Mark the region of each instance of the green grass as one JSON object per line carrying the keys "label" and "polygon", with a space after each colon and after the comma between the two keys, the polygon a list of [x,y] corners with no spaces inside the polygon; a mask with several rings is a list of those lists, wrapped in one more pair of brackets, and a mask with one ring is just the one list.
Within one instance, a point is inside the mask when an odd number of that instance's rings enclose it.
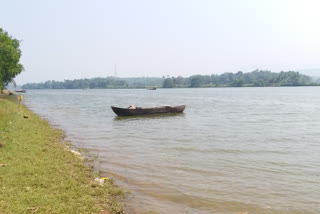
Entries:
{"label": "green grass", "polygon": [[[123,191],[114,185],[111,179],[106,181],[105,186],[100,186],[93,181],[96,175],[92,167],[82,161],[68,150],[65,142],[62,141],[63,135],[63,131],[51,128],[47,121],[43,120],[23,106],[21,113],[18,113],[18,107],[15,96],[9,98],[5,96],[0,96],[0,213],[12,214],[21,213],[113,213],[122,213],[122,207]],[[28,115],[28,119],[23,117]]]}

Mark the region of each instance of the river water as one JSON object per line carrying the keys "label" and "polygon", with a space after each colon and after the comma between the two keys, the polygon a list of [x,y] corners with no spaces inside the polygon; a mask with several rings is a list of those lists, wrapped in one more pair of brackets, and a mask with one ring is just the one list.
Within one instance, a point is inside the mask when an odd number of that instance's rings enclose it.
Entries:
{"label": "river water", "polygon": [[[126,209],[128,213],[193,213],[206,214],[210,213],[233,214],[244,212],[251,214],[297,214],[320,213],[320,87],[284,87],[280,88],[221,88],[199,89],[160,89],[153,91],[142,89],[68,90],[29,90],[24,96],[25,104],[32,110],[66,132],[67,138],[75,147],[88,149],[90,153],[98,156],[96,166],[104,175],[115,178],[118,184],[129,191],[126,200]],[[174,105],[187,104],[184,114],[173,116],[118,118],[109,106],[127,107],[132,104],[145,107],[164,105]]]}

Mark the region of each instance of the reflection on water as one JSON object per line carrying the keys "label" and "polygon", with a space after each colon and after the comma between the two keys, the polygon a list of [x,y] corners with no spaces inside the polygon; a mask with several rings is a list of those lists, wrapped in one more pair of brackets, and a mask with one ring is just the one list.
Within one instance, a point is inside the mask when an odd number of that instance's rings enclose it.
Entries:
{"label": "reflection on water", "polygon": [[[127,198],[127,213],[220,213],[227,214],[243,212],[269,214],[279,214],[320,213],[320,161],[318,157],[320,150],[320,88],[316,87],[291,88],[231,88],[209,89],[160,89],[151,93],[147,90],[63,90],[29,91],[25,96],[25,103],[34,111],[66,131],[69,140],[76,146],[88,149],[99,157],[96,167],[107,175],[115,178],[119,184],[130,191]],[[128,106],[132,104],[147,107],[154,106],[187,104],[184,114],[130,117],[117,117],[109,106]]]}
{"label": "reflection on water", "polygon": [[170,117],[183,117],[184,115],[184,113],[177,113],[179,114],[172,113],[174,114],[170,113],[172,114],[155,114],[149,115],[131,116],[115,116],[114,121],[120,121],[139,120],[144,120],[161,119],[161,118],[168,119]]}

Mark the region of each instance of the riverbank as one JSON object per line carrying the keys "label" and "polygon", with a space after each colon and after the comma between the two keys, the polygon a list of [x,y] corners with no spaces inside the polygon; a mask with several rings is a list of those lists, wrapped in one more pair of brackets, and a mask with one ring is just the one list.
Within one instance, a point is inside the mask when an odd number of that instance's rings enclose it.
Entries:
{"label": "riverbank", "polygon": [[68,148],[68,143],[63,140],[63,131],[51,128],[47,121],[42,119],[23,106],[20,114],[18,111],[18,106],[16,102],[17,97],[0,96],[0,209],[0,213],[113,213],[123,213],[122,205],[123,191],[114,185],[112,179],[106,178],[102,179],[86,161],[86,158],[81,157],[77,152],[73,152]]}

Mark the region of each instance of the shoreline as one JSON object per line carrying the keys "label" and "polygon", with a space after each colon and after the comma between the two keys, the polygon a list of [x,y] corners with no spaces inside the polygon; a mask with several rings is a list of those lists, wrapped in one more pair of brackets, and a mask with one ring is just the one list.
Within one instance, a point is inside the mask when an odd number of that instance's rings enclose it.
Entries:
{"label": "shoreline", "polygon": [[71,143],[64,140],[64,135],[63,131],[52,127],[46,120],[41,118],[23,105],[20,114],[18,111],[17,96],[0,96],[0,117],[1,115],[0,127],[0,213],[25,213],[30,212],[51,213],[123,213],[123,202],[124,194],[123,190],[115,185],[113,179],[101,177],[90,164],[91,160],[72,149]]}

